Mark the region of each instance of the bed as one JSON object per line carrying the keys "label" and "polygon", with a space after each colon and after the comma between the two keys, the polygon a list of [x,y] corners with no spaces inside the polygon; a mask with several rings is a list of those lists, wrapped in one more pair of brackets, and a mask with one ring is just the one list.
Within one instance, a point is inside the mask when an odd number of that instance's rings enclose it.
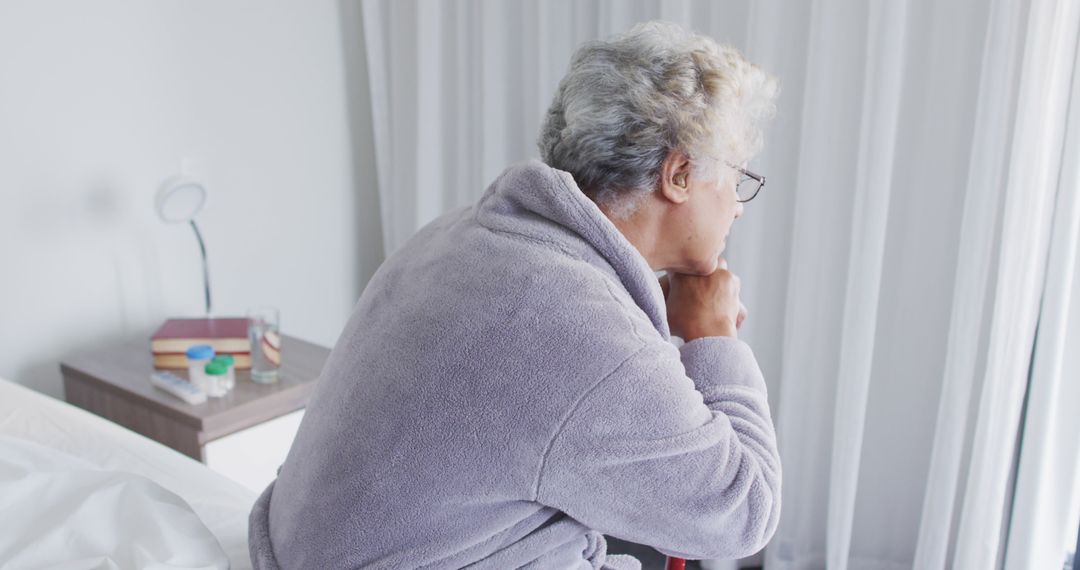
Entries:
{"label": "bed", "polygon": [[247,516],[256,498],[255,493],[195,461],[160,444],[85,411],[0,378],[0,521],[0,568],[41,567],[75,569],[140,567],[251,569],[247,546]]}

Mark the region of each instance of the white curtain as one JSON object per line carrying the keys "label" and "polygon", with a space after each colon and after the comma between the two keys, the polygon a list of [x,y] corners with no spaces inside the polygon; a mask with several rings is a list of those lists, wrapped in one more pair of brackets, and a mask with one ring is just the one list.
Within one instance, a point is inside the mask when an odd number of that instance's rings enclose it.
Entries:
{"label": "white curtain", "polygon": [[[1011,529],[1009,533],[1005,569],[1060,568],[1064,562],[1062,553],[1076,546],[1080,507],[1080,435],[1080,346],[1080,164],[1080,60],[1079,56],[1072,63],[1072,82],[1067,121],[1061,121],[1055,110],[1048,110],[1047,126],[1065,129],[1059,179],[1048,181],[1057,188],[1046,279],[1031,370],[1028,400],[1022,436]],[[1067,45],[1080,17],[1074,5],[1067,12],[1042,15],[1054,20],[1060,41]],[[1048,65],[1068,67],[1069,62],[1066,56],[1059,61],[1047,60]],[[1054,76],[1067,79],[1060,68]],[[1055,162],[1059,156],[1052,154],[1047,158]],[[1053,101],[1059,108],[1065,102]],[[1060,94],[1060,86],[1053,91]]]}
{"label": "white curtain", "polygon": [[1069,104],[1079,17],[1075,0],[936,0],[527,1],[362,0],[386,254],[391,254],[418,228],[448,209],[472,203],[507,164],[539,155],[534,144],[541,118],[577,44],[652,19],[672,20],[736,46],[782,81],[778,115],[766,133],[766,149],[750,167],[768,176],[768,187],[748,206],[729,239],[729,266],[741,276],[750,317],[740,335],[754,347],[769,384],[784,469],[783,511],[778,532],[762,556],[767,569],[996,568],[1021,568],[1060,567],[1066,532],[1075,532],[1075,511],[1053,501],[1076,490],[1078,431],[1059,400],[1080,391],[1064,347],[1080,334],[1066,317],[1077,281],[1077,161],[1076,157],[1080,106]]}

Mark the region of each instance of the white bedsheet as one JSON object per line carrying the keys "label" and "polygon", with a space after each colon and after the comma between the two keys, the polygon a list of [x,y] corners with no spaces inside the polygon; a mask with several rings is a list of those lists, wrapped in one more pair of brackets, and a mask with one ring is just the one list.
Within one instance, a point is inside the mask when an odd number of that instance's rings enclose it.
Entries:
{"label": "white bedsheet", "polygon": [[0,536],[0,567],[9,568],[64,570],[111,570],[130,569],[181,570],[229,570],[229,561],[215,537],[183,499],[147,478],[126,471],[102,469],[82,459],[52,448],[18,438],[0,435],[0,520],[6,521]]}
{"label": "white bedsheet", "polygon": [[[145,477],[182,498],[217,539],[227,556],[233,569],[242,570],[251,568],[247,547],[247,516],[255,499],[255,493],[212,471],[203,465],[156,442],[80,409],[0,378],[0,435],[32,442],[72,455],[102,469],[127,472]],[[4,532],[4,526],[19,523],[9,519],[0,522],[0,532]]]}

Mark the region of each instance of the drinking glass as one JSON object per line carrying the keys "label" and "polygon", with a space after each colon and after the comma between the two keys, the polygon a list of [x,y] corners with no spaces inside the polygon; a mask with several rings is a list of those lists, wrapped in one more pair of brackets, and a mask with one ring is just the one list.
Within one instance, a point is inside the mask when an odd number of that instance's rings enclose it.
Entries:
{"label": "drinking glass", "polygon": [[247,314],[248,320],[248,334],[251,347],[251,377],[254,382],[262,384],[271,384],[278,381],[281,356],[281,344],[279,330],[279,312],[277,308],[268,306],[263,306],[249,309]]}

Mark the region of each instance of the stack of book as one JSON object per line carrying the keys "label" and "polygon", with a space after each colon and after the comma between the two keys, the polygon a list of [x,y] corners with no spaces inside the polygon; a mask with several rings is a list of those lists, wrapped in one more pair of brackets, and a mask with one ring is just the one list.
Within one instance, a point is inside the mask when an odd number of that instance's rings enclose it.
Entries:
{"label": "stack of book", "polygon": [[248,320],[244,318],[198,318],[194,319],[169,319],[151,336],[151,348],[155,368],[187,368],[186,350],[193,345],[210,345],[218,355],[225,354],[233,355],[235,361],[235,367],[247,369],[251,368],[251,348],[248,336]]}

